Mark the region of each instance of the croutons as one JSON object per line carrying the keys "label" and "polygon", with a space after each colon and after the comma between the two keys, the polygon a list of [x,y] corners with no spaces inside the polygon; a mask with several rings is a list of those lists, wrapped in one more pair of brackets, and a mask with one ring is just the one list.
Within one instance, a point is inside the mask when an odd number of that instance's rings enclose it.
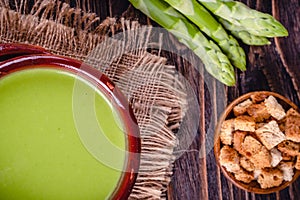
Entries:
{"label": "croutons", "polygon": [[278,149],[282,152],[290,156],[297,156],[299,153],[300,145],[297,143],[287,140],[286,140],[282,142],[278,145]]}
{"label": "croutons", "polygon": [[236,150],[228,146],[225,146],[221,149],[220,154],[220,164],[225,167],[227,171],[232,172],[238,172],[240,169],[239,160],[239,156]]}
{"label": "croutons", "polygon": [[281,170],[277,169],[263,169],[257,180],[260,185],[263,189],[275,187],[281,185],[281,184],[283,181],[283,172]]}
{"label": "croutons", "polygon": [[241,155],[242,153],[246,158],[250,159],[253,155],[258,154],[262,147],[261,143],[251,136],[246,136],[243,143],[242,144],[242,151]]}
{"label": "croutons", "polygon": [[271,96],[270,96],[264,101],[265,103],[266,108],[267,106],[267,110],[271,116],[278,120],[279,120],[283,119],[286,115],[286,114],[283,108],[278,102],[275,97]]}
{"label": "croutons", "polygon": [[254,164],[256,168],[261,169],[267,167],[271,167],[271,156],[268,150],[259,142],[251,136],[246,136],[246,137],[242,145],[242,155],[243,155],[247,158]]}
{"label": "croutons", "polygon": [[240,158],[240,163],[241,167],[242,167],[246,170],[250,172],[254,171],[255,170],[255,166],[254,165],[250,160],[243,156]]}
{"label": "croutons", "polygon": [[249,159],[253,164],[254,162],[255,167],[259,169],[268,168],[266,167],[271,167],[271,163],[272,159],[271,155],[265,146],[262,146],[261,151],[257,154],[253,155],[253,157]]}
{"label": "croutons", "polygon": [[249,106],[248,105],[247,112],[252,118],[253,118],[255,122],[262,122],[267,119],[269,119],[271,115],[269,114],[267,109],[264,103],[259,103],[261,104],[253,104]]}
{"label": "croutons", "polygon": [[253,103],[259,103],[265,100],[268,96],[267,94],[261,93],[254,93],[256,94],[252,94],[250,97]]}
{"label": "croutons", "polygon": [[245,131],[254,132],[255,130],[255,122],[252,117],[244,115],[243,115],[236,117],[234,120],[234,127],[235,131],[239,130],[241,131]]}
{"label": "croutons", "polygon": [[255,131],[256,134],[259,139],[267,148],[269,150],[271,149],[280,143],[285,140],[285,136],[281,131],[276,121],[272,120],[272,121],[266,124],[260,128]]}
{"label": "croutons", "polygon": [[230,120],[226,120],[222,123],[220,135],[220,138],[223,144],[230,145],[232,144],[232,140],[233,138],[232,133],[234,129],[233,122],[235,121],[232,119],[228,119]]}
{"label": "croutons", "polygon": [[245,183],[249,183],[254,180],[254,176],[253,173],[248,172],[242,169],[240,169],[236,174],[235,172],[235,177],[236,179]]}
{"label": "croutons", "polygon": [[286,130],[285,132],[287,139],[291,140],[295,142],[300,142],[300,115],[297,111],[292,108],[288,110],[286,118],[286,125],[285,123]]}
{"label": "croutons", "polygon": [[248,133],[243,131],[235,131],[233,135],[233,146],[240,154],[242,151],[242,143],[243,143],[245,138]]}
{"label": "croutons", "polygon": [[280,105],[275,97],[266,95],[265,92],[253,94],[250,98],[235,106],[229,116],[233,118],[228,119],[222,124],[220,137],[221,143],[221,153],[219,159],[221,164],[227,172],[232,173],[236,180],[244,183],[257,182],[260,186],[260,188],[265,189],[279,186],[285,181],[292,181],[296,170],[300,170],[300,115],[295,109],[291,108],[287,113],[281,105]]}
{"label": "croutons", "polygon": [[252,105],[252,101],[249,99],[247,99],[247,100],[237,105],[233,108],[234,115],[236,116],[243,115],[246,111],[249,106]]}

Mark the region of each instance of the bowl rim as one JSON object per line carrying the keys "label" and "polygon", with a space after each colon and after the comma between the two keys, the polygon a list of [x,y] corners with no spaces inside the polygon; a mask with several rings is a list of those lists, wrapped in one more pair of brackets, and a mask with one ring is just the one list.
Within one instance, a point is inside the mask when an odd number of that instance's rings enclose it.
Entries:
{"label": "bowl rim", "polygon": [[270,95],[274,96],[274,97],[283,101],[291,107],[298,111],[299,111],[299,107],[287,98],[277,93],[269,91],[254,91],[242,95],[237,98],[229,104],[219,118],[218,122],[215,129],[214,140],[214,154],[216,162],[225,177],[236,186],[241,189],[258,194],[268,194],[279,191],[284,189],[294,182],[298,178],[300,174],[300,170],[295,169],[295,173],[292,180],[290,181],[286,181],[278,187],[274,187],[266,189],[251,187],[250,185],[237,180],[235,178],[232,174],[225,169],[225,167],[221,166],[220,163],[219,159],[221,146],[220,135],[221,126],[222,124],[232,112],[233,108],[238,104],[250,98],[251,95],[259,93]]}
{"label": "bowl rim", "polygon": [[[53,55],[49,53],[42,48],[30,45],[14,44],[0,44],[0,57],[4,58],[0,63],[0,79],[5,76],[18,71],[29,69],[45,68],[50,69],[55,69],[69,72],[78,75],[91,83],[109,99],[113,101],[117,105],[116,108],[119,112],[124,124],[127,133],[126,136],[126,149],[127,151],[124,166],[124,170],[119,178],[118,184],[117,184],[109,198],[110,199],[126,199],[130,195],[136,180],[139,171],[141,147],[140,134],[136,119],[130,104],[122,93],[108,77],[99,71],[77,60],[61,56]],[[4,47],[5,51],[1,51],[1,46]],[[9,57],[6,61],[5,57]]]}

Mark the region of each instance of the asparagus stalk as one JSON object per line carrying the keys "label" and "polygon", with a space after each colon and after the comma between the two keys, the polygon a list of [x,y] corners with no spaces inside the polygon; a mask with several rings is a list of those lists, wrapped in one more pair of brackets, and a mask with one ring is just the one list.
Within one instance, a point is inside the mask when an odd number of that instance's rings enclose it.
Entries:
{"label": "asparagus stalk", "polygon": [[233,63],[233,65],[242,70],[246,70],[246,62],[245,53],[243,49],[239,45],[237,41],[234,37],[228,35],[222,26],[206,9],[195,0],[163,0],[181,13],[199,27],[200,30],[210,37],[220,46],[224,53],[228,56],[229,60]]}
{"label": "asparagus stalk", "polygon": [[240,2],[234,1],[215,0],[211,1],[207,0],[197,0],[215,15],[221,18],[230,22],[236,26],[234,27],[239,29],[235,31],[246,31],[251,34],[258,36],[267,37],[274,37],[287,36],[288,32],[281,23],[274,19],[271,15],[257,11],[248,7],[244,4]]}
{"label": "asparagus stalk", "polygon": [[141,11],[153,20],[169,31],[177,37],[180,42],[181,42],[191,49],[203,62],[207,71],[213,76],[220,81],[226,85],[231,86],[235,84],[235,79],[233,67],[228,59],[226,55],[224,55],[217,45],[213,41],[209,41],[198,29],[195,25],[191,24],[188,20],[174,9],[167,4],[159,0],[129,0],[132,4],[135,7]]}
{"label": "asparagus stalk", "polygon": [[266,38],[266,37],[254,35],[244,30],[239,30],[239,27],[226,20],[219,18],[220,23],[225,27],[225,29],[229,30],[232,34],[234,36],[237,38],[241,39],[243,43],[250,45],[268,45],[272,43]]}

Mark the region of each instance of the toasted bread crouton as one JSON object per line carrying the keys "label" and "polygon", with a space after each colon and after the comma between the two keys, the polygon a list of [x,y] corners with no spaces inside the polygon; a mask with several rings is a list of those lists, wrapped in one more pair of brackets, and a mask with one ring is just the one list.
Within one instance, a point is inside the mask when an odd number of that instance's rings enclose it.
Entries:
{"label": "toasted bread crouton", "polygon": [[263,189],[275,187],[280,185],[283,181],[283,172],[281,170],[277,169],[263,169],[257,180],[260,185]]}
{"label": "toasted bread crouton", "polygon": [[267,119],[270,118],[271,115],[269,113],[264,103],[263,102],[259,104],[253,104],[249,106],[248,105],[247,112],[252,118],[253,118],[255,122],[262,122]]}
{"label": "toasted bread crouton", "polygon": [[252,163],[254,163],[255,168],[262,169],[264,168],[271,167],[272,157],[270,153],[265,146],[262,146],[261,151],[254,155],[249,159]]}
{"label": "toasted bread crouton", "polygon": [[269,152],[261,143],[251,136],[246,136],[243,143],[242,144],[242,150],[241,154],[245,156],[247,158],[254,164],[255,168],[260,169],[267,167],[271,167],[271,156]]}
{"label": "toasted bread crouton", "polygon": [[236,150],[226,145],[227,146],[222,147],[221,151],[220,152],[220,162],[221,166],[224,166],[228,172],[236,173],[237,172],[240,170],[239,160],[239,156]]}
{"label": "toasted bread crouton", "polygon": [[243,143],[245,138],[248,133],[243,131],[235,131],[233,134],[233,147],[240,153],[242,150],[242,143]]}
{"label": "toasted bread crouton", "polygon": [[255,93],[250,96],[250,97],[253,103],[259,103],[265,100],[268,96],[267,94],[261,93]]}
{"label": "toasted bread crouton", "polygon": [[280,151],[279,151],[275,148],[271,149],[270,152],[272,157],[271,164],[272,167],[276,167],[280,162],[282,160],[282,156]]}
{"label": "toasted bread crouton", "polygon": [[297,111],[292,108],[288,110],[286,120],[286,125],[285,123],[286,130],[285,132],[287,139],[291,140],[295,142],[300,142],[300,115]]}
{"label": "toasted bread crouton", "polygon": [[236,132],[236,130],[245,131],[254,132],[255,130],[255,122],[252,117],[244,115],[243,115],[236,117],[234,120],[234,128]]}
{"label": "toasted bread crouton", "polygon": [[282,152],[290,156],[297,156],[299,154],[300,146],[299,144],[288,140],[285,140],[278,145],[278,149]]}
{"label": "toasted bread crouton", "polygon": [[242,147],[241,147],[242,149],[241,154],[245,156],[245,157],[249,159],[254,155],[259,153],[260,150],[261,152],[262,145],[261,143],[251,136],[246,136],[243,143],[242,142]]}
{"label": "toasted bread crouton", "polygon": [[294,166],[293,162],[282,162],[279,164],[279,168],[283,173],[283,180],[287,181],[291,181],[293,179],[294,173]]}
{"label": "toasted bread crouton", "polygon": [[276,99],[276,98],[271,95],[272,96],[270,96],[266,99],[265,99],[264,103],[265,101],[265,105],[267,108],[267,110],[271,116],[278,120],[279,120],[283,119],[286,115],[285,111],[281,105],[280,105]]}
{"label": "toasted bread crouton", "polygon": [[234,129],[233,125],[234,120],[232,119],[228,119],[230,120],[225,120],[222,124],[220,134],[220,138],[222,143],[226,145],[231,145],[232,143],[233,138],[232,133]]}
{"label": "toasted bread crouton", "polygon": [[260,141],[266,146],[268,150],[272,149],[273,148],[280,143],[285,140],[285,136],[281,131],[276,121],[274,120],[271,121],[262,127],[256,130],[255,132]]}
{"label": "toasted bread crouton", "polygon": [[297,157],[296,164],[295,163],[295,168],[298,170],[300,170],[300,153]]}
{"label": "toasted bread crouton", "polygon": [[246,170],[250,172],[254,171],[255,170],[255,166],[254,165],[250,160],[243,156],[240,158],[240,166]]}
{"label": "toasted bread crouton", "polygon": [[236,179],[245,183],[249,183],[254,180],[254,176],[253,173],[248,172],[242,169],[240,169],[236,174],[235,172],[235,177]]}
{"label": "toasted bread crouton", "polygon": [[246,100],[239,104],[234,107],[233,110],[235,116],[243,115],[246,111],[249,106],[253,104],[251,100],[249,99]]}

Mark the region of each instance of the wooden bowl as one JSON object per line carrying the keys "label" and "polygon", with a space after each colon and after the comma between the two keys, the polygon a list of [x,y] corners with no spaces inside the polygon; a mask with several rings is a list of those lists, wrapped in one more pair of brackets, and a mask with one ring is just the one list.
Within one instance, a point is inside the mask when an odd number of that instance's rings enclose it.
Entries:
{"label": "wooden bowl", "polygon": [[234,175],[226,170],[226,168],[220,165],[219,158],[220,154],[220,150],[222,146],[220,139],[220,132],[222,123],[227,119],[234,117],[233,112],[233,108],[240,103],[250,98],[251,95],[259,93],[260,94],[264,94],[268,96],[270,95],[274,96],[277,100],[283,107],[286,111],[290,108],[294,108],[295,110],[299,111],[299,108],[292,102],[288,99],[276,93],[267,91],[258,91],[254,92],[251,92],[243,95],[234,100],[231,104],[229,104],[219,119],[218,123],[215,130],[215,135],[214,139],[215,141],[214,150],[215,158],[217,163],[220,167],[222,172],[227,179],[231,181],[234,185],[240,188],[249,192],[251,192],[259,194],[267,194],[279,191],[287,187],[292,183],[299,177],[300,173],[300,171],[295,169],[295,173],[292,180],[290,181],[283,181],[283,182],[280,186],[266,189],[262,189],[257,181],[253,181],[248,184],[235,179]]}
{"label": "wooden bowl", "polygon": [[[56,73],[71,74],[67,76],[78,77],[86,81],[86,85],[93,85],[96,91],[105,97],[118,112],[120,117],[120,122],[122,122],[124,126],[123,128],[125,141],[125,154],[121,175],[117,177],[117,185],[112,190],[113,192],[109,195],[108,199],[127,199],[131,192],[136,180],[139,168],[140,160],[140,154],[141,146],[138,126],[132,110],[127,100],[120,90],[117,88],[111,80],[99,71],[80,62],[69,58],[53,55],[49,53],[44,49],[32,45],[12,44],[0,44],[0,83],[6,77],[23,71],[37,69],[44,69],[58,71],[60,71]],[[104,183],[106,185],[110,178],[98,180]],[[112,153],[105,151],[105,155]],[[97,189],[101,192],[101,187]],[[92,162],[91,159],[85,159]],[[113,169],[114,171],[119,170],[120,169]],[[114,134],[113,130],[110,134]],[[51,176],[46,174],[45,174],[45,176]],[[64,150],[68,151],[65,147]],[[31,143],[37,143],[36,141]],[[102,177],[107,177],[107,175]]]}

